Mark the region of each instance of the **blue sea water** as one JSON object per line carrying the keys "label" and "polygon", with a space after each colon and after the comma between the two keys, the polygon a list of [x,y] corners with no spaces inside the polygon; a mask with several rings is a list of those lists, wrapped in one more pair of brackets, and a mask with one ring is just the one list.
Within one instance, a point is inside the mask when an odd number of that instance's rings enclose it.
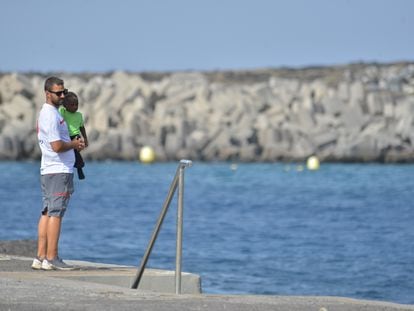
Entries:
{"label": "blue sea water", "polygon": [[[238,294],[316,295],[340,296],[414,304],[414,165],[346,164],[323,164],[318,171],[309,171],[295,164],[238,164],[236,168],[228,163],[196,163],[185,171],[183,265],[183,270],[201,275],[203,291],[207,293]],[[139,266],[177,167],[177,163],[164,163],[145,165],[135,162],[88,162],[85,170],[86,178],[83,182],[75,178],[75,192],[64,220],[60,244],[60,255],[64,258]],[[0,162],[0,240],[36,239],[37,224],[41,203],[39,180],[39,162]],[[175,270],[175,225],[177,201],[175,196],[148,263],[149,267]]]}

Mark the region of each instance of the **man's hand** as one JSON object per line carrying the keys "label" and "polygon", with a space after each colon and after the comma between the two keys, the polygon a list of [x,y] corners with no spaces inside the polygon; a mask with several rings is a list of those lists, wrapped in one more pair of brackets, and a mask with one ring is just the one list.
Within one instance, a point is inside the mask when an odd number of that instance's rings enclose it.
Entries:
{"label": "man's hand", "polygon": [[83,150],[85,147],[85,143],[83,139],[84,138],[76,138],[69,142],[65,142],[60,140],[56,141],[50,143],[53,151],[58,153],[67,151],[73,149],[75,149],[79,151]]}
{"label": "man's hand", "polygon": [[79,151],[83,150],[85,147],[85,142],[83,138],[75,138],[72,142],[74,146],[73,148]]}

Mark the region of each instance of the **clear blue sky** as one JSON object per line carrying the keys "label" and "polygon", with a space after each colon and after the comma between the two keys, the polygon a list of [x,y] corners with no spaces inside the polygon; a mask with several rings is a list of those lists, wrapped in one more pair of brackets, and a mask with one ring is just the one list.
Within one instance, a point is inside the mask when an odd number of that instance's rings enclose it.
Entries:
{"label": "clear blue sky", "polygon": [[143,71],[206,70],[249,69],[268,67],[303,67],[307,66],[345,64],[352,62],[381,62],[414,61],[414,1],[410,0],[207,0],[76,0],[69,1],[32,0],[0,0],[0,71],[35,71],[102,72],[114,70]]}

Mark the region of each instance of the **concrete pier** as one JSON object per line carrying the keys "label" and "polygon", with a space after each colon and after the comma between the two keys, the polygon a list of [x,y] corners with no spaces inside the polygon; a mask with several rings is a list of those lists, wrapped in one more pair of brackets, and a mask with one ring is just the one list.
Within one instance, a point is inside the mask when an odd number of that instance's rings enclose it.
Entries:
{"label": "concrete pier", "polygon": [[140,310],[160,311],[211,310],[229,310],[240,311],[249,310],[330,311],[360,310],[369,311],[414,310],[414,305],[405,305],[393,303],[352,299],[337,297],[271,296],[237,295],[209,295],[201,293],[200,276],[184,272],[182,281],[183,289],[183,295],[174,295],[174,272],[159,270],[146,270],[139,288],[135,290],[129,288],[136,271],[133,267],[121,266],[68,260],[67,262],[76,265],[78,269],[73,271],[35,271],[30,268],[32,258],[0,254],[0,310]]}

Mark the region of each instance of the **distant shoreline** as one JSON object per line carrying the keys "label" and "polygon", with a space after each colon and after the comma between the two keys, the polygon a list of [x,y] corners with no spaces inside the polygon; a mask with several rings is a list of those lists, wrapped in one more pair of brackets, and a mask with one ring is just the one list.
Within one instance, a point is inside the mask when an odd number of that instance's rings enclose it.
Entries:
{"label": "distant shoreline", "polygon": [[[216,161],[247,162],[302,162],[311,156],[317,156],[321,162],[372,163],[414,163],[414,62],[400,62],[391,64],[369,63],[360,63],[338,66],[315,66],[298,69],[286,68],[266,68],[254,70],[150,72],[136,73],[124,71],[116,71],[104,73],[49,73],[63,77],[66,87],[78,93],[90,144],[83,152],[85,160],[136,160],[142,148],[148,146],[154,150],[156,161],[165,162],[186,159],[205,162]],[[47,74],[31,73],[6,73],[0,75],[0,160],[40,159],[35,127],[37,115],[44,100],[43,84]]]}

